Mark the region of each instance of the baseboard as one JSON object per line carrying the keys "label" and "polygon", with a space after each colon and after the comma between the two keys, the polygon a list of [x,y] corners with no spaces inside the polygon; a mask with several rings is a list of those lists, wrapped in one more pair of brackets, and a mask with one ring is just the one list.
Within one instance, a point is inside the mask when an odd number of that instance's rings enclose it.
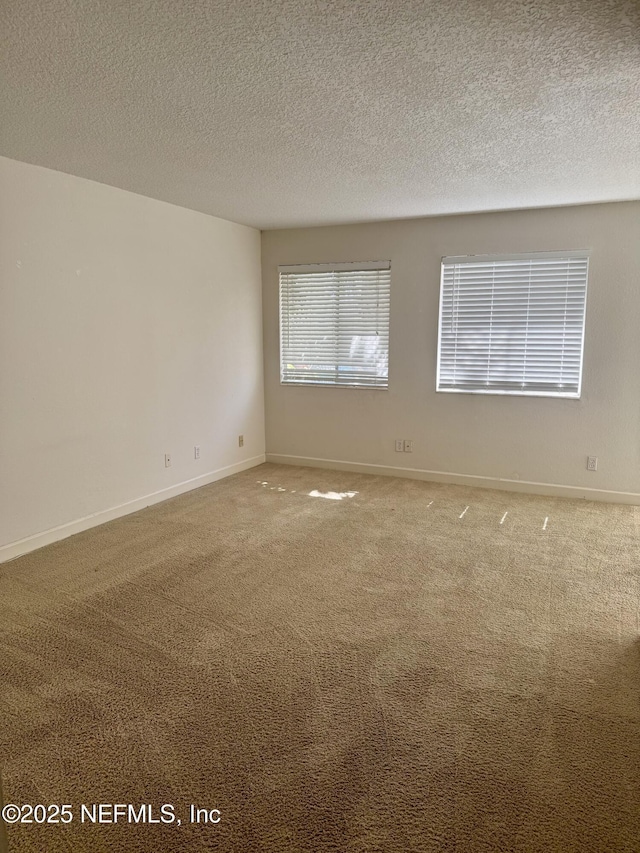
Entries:
{"label": "baseboard", "polygon": [[64,524],[59,526],[0,547],[0,564],[67,537],[179,495],[256,466],[265,462],[267,457],[263,454],[216,470],[122,504]]}
{"label": "baseboard", "polygon": [[564,497],[625,504],[640,505],[640,494],[557,484],[507,479],[412,468],[397,467],[337,460],[268,453],[265,460],[272,463],[321,468],[379,475],[401,477],[426,481],[446,483],[557,497]]}

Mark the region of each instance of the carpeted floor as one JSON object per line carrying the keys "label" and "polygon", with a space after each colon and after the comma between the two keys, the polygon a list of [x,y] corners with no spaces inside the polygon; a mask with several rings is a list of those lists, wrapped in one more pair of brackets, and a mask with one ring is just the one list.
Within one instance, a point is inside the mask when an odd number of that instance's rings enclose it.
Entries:
{"label": "carpeted floor", "polygon": [[[67,825],[17,825],[8,829],[10,851],[158,853],[182,851],[404,853],[412,851],[528,851],[574,853],[640,850],[640,509],[302,468],[263,465],[0,566],[0,750],[5,803],[72,804],[73,821]],[[163,804],[174,806],[174,824],[93,823],[80,810],[84,804],[149,804],[155,821]],[[220,812],[219,824],[190,824],[190,805]]]}

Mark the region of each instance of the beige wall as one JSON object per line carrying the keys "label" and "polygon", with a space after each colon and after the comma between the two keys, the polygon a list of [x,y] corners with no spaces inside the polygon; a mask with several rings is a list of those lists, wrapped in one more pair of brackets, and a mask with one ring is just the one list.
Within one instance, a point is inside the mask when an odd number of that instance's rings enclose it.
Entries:
{"label": "beige wall", "polygon": [[[273,460],[348,467],[390,473],[395,468],[412,469],[417,477],[496,485],[527,490],[635,501],[640,497],[640,203],[636,202],[504,213],[467,215],[345,226],[263,232],[262,243],[267,454]],[[582,399],[572,400],[435,393],[440,260],[444,256],[562,250],[590,249],[590,258]],[[278,264],[390,259],[392,271],[390,351],[390,386],[388,391],[283,386],[279,384]],[[395,453],[394,438],[413,439],[414,453]],[[586,455],[599,456],[599,471],[586,471]]]}
{"label": "beige wall", "polygon": [[[259,231],[67,175],[0,157],[0,547],[0,560],[263,460],[264,444],[260,253]],[[172,468],[164,467],[164,453],[172,453]],[[192,448],[201,445],[201,458],[196,462]],[[238,448],[238,434],[244,434],[244,448]]]}

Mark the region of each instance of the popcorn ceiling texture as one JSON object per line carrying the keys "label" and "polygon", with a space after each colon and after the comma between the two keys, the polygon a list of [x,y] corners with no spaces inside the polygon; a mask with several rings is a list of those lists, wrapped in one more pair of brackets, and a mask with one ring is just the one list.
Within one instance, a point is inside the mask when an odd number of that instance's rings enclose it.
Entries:
{"label": "popcorn ceiling texture", "polygon": [[628,199],[640,196],[640,4],[635,0],[257,0],[47,0],[2,0],[0,59],[0,153],[261,228],[304,225]]}
{"label": "popcorn ceiling texture", "polygon": [[[181,827],[112,825],[10,826],[11,853],[202,853],[508,853],[638,853],[640,834],[640,771],[639,508],[522,495],[314,469],[264,465],[52,545],[0,567],[0,753],[6,803],[174,803]],[[189,803],[221,810],[217,828],[188,824]]]}

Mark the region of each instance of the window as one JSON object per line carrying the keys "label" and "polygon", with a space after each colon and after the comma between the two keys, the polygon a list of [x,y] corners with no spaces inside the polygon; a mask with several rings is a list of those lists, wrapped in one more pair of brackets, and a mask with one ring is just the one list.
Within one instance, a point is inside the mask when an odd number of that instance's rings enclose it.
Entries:
{"label": "window", "polygon": [[281,383],[288,384],[331,385],[384,388],[388,387],[388,354],[390,287],[390,265],[389,261],[363,263],[280,267]]}
{"label": "window", "polygon": [[588,260],[585,251],[492,257],[482,256],[447,258],[442,259],[437,380],[437,391],[548,396],[576,398],[580,397]]}

